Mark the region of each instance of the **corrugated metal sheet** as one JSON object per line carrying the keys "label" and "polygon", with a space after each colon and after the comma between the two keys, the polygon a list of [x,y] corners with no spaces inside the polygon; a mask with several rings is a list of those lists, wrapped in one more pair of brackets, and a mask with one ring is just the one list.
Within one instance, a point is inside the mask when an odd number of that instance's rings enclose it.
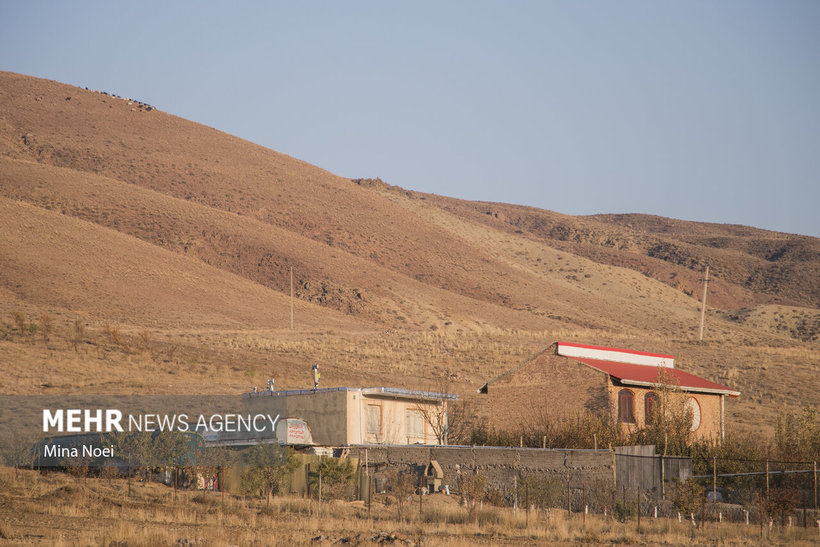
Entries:
{"label": "corrugated metal sheet", "polygon": [[365,395],[378,395],[429,400],[457,400],[458,396],[454,394],[429,391],[413,390],[400,388],[386,387],[354,388],[348,387],[334,387],[330,388],[305,389],[301,390],[277,390],[273,391],[267,390],[242,394],[246,398],[269,396],[277,397],[281,396],[310,395],[318,393],[337,392],[356,392]]}
{"label": "corrugated metal sheet", "polygon": [[[605,373],[627,385],[654,386],[660,383],[659,378],[660,371],[658,367],[654,367],[610,361],[604,361],[578,357],[568,357]],[[727,387],[674,368],[662,368],[662,372],[665,377],[666,382],[679,387],[685,391],[722,394],[732,396],[739,396],[740,393]]]}

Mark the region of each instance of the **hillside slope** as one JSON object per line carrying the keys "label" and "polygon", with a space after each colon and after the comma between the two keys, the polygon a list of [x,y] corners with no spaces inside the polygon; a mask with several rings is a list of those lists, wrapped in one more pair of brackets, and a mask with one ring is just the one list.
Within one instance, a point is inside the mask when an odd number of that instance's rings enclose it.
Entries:
{"label": "hillside slope", "polygon": [[[113,321],[132,334],[148,329],[179,346],[187,362],[212,363],[223,386],[237,387],[274,373],[281,378],[299,378],[294,368],[321,358],[329,360],[334,384],[382,382],[403,385],[449,378],[468,391],[498,369],[512,365],[558,338],[678,353],[691,370],[716,380],[733,381],[755,394],[748,405],[765,405],[760,377],[779,382],[792,401],[817,401],[805,383],[816,374],[820,292],[820,240],[745,227],[704,224],[639,215],[570,216],[524,206],[473,202],[403,190],[376,179],[347,180],[304,162],[134,101],[26,76],[0,72],[0,314],[5,322],[18,310],[31,319],[50,313],[66,326],[79,317],[92,332]],[[72,352],[66,333],[63,347],[44,338],[40,347],[18,327],[6,322],[0,335],[0,350],[18,361],[49,362],[51,352]],[[707,341],[697,344],[703,269],[710,265]],[[81,356],[64,356],[75,385],[83,385]],[[107,348],[106,359],[132,360],[134,344],[125,349]],[[289,328],[291,268],[296,302],[296,330]],[[30,389],[35,378],[24,374],[10,381],[19,392]],[[126,372],[103,367],[114,385]],[[162,369],[164,361],[148,360],[143,366]],[[197,369],[189,367],[187,382],[195,381]],[[779,373],[787,366],[795,368],[788,378]],[[104,344],[104,339],[89,337],[88,344]]]}

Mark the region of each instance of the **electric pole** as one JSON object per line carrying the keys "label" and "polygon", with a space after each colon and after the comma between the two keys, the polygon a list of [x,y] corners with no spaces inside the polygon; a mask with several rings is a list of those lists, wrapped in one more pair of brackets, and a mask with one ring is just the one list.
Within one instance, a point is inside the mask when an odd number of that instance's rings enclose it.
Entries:
{"label": "electric pole", "polygon": [[294,327],[294,303],[293,280],[293,268],[291,265],[290,270],[290,328],[293,329]]}
{"label": "electric pole", "polygon": [[706,302],[709,270],[709,266],[707,265],[705,274],[703,295],[701,311],[701,315],[699,335],[699,340],[702,341],[703,339],[703,335],[705,316]]}

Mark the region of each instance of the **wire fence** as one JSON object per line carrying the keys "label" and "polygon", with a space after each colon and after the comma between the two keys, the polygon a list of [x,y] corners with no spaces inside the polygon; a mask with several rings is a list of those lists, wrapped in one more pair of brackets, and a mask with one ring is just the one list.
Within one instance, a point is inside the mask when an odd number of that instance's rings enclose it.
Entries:
{"label": "wire fence", "polygon": [[[614,488],[611,483],[584,482],[579,488],[577,481],[564,481],[564,499],[559,502],[553,492],[548,505],[565,508],[570,512],[610,515],[619,520],[665,518],[687,521],[696,526],[704,522],[717,523],[730,522],[763,527],[781,526],[785,527],[796,526],[820,528],[820,508],[818,504],[818,466],[816,461],[789,461],[728,458],[704,458],[689,460],[696,473],[670,473],[669,461],[674,460],[677,465],[688,458],[665,458],[657,455],[617,454],[619,469]],[[528,491],[522,492],[520,484],[516,489],[516,502],[527,508],[533,495]],[[542,478],[541,482],[548,484],[550,479]]]}

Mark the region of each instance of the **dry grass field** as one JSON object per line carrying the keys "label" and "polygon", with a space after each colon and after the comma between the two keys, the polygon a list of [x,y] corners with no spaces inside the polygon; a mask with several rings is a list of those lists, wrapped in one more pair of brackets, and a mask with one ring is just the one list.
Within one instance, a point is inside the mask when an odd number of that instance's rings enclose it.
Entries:
{"label": "dry grass field", "polygon": [[[679,367],[743,392],[727,405],[727,430],[768,434],[780,408],[820,407],[820,239],[747,227],[698,223],[640,215],[571,216],[517,205],[472,202],[403,190],[376,179],[346,179],[290,157],[125,98],[0,71],[0,392],[7,394],[111,393],[243,393],[275,376],[278,388],[310,387],[310,364],[321,363],[323,386],[382,385],[449,389],[466,398],[489,378],[559,339],[674,354]],[[27,499],[21,489],[3,507],[54,519],[55,530],[80,529],[92,544],[117,528],[93,528],[84,514],[59,516],[61,505],[36,501],[66,485],[36,482],[38,490]],[[180,505],[168,510],[180,515],[165,539],[193,537],[208,518],[237,523],[233,531],[242,542],[252,534],[234,513]],[[467,529],[464,543],[527,540],[589,541],[573,532],[489,533]],[[165,518],[163,510],[148,510],[152,487],[148,487],[122,533],[166,534],[144,520]],[[131,511],[117,500],[116,486],[72,486],[70,496],[105,500],[106,511]],[[703,274],[710,267],[709,300],[704,341],[697,341]],[[344,535],[347,508],[341,509],[328,534]],[[285,524],[254,509],[261,526],[280,527]],[[443,524],[430,541],[453,542]],[[293,273],[294,328],[290,327],[290,269]],[[356,534],[382,530],[356,520]],[[10,524],[13,538],[25,537],[20,523]],[[596,533],[602,541],[617,538],[601,526]],[[413,538],[417,524],[394,528]],[[687,531],[673,537],[688,543]]]}
{"label": "dry grass field", "polygon": [[44,474],[3,468],[0,473],[4,496],[0,506],[0,541],[6,544],[86,545],[304,545],[364,544],[431,545],[596,544],[600,543],[686,545],[813,545],[819,538],[817,529],[798,526],[765,528],[752,525],[709,522],[696,529],[689,522],[673,519],[644,517],[639,527],[634,518],[622,522],[600,515],[567,514],[566,510],[552,509],[548,513],[482,505],[475,519],[455,496],[436,495],[424,497],[420,512],[416,497],[405,504],[400,519],[395,501],[379,495],[368,511],[363,502],[332,501],[319,504],[317,500],[297,497],[249,498],[211,492],[177,491],[161,484],[133,482],[130,487],[124,479],[74,478],[62,473]]}

